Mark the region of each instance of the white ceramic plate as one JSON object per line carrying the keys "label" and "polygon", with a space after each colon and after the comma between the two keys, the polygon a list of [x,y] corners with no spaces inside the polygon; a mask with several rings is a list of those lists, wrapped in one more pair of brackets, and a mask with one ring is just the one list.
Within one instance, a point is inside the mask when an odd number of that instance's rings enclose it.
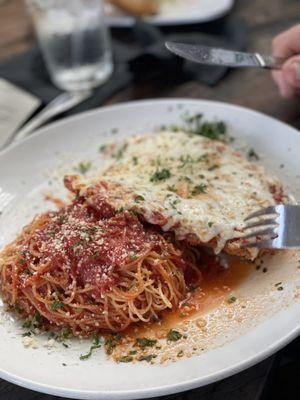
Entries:
{"label": "white ceramic plate", "polygon": [[[234,319],[230,313],[219,308],[210,312],[211,345],[207,345],[204,354],[167,365],[116,364],[108,360],[100,350],[89,361],[79,361],[79,355],[89,348],[89,343],[72,343],[68,350],[58,344],[58,349],[48,349],[42,339],[38,339],[38,349],[23,348],[20,325],[13,321],[2,312],[0,328],[0,377],[31,389],[61,396],[82,399],[128,399],[150,397],[177,392],[205,385],[232,375],[260,361],[281,348],[300,333],[300,305],[298,301],[300,284],[299,253],[287,252],[267,260],[268,274],[256,271],[238,289],[237,297],[247,300],[247,309],[240,319]],[[99,145],[105,141],[135,133],[142,133],[163,125],[182,122],[181,115],[187,111],[191,114],[202,112],[209,119],[217,117],[227,122],[232,133],[237,139],[233,146],[240,146],[244,140],[263,156],[262,162],[283,179],[289,188],[298,189],[294,194],[299,199],[300,143],[300,134],[294,129],[276,120],[259,113],[239,107],[215,102],[187,100],[186,99],[136,102],[105,108],[82,114],[50,125],[26,140],[1,153],[0,158],[0,206],[2,213],[0,220],[0,236],[1,246],[13,237],[18,229],[38,211],[50,207],[43,202],[41,193],[46,190],[62,191],[61,177],[64,173],[72,171],[72,166],[80,160],[94,159],[94,164],[100,163]],[[279,281],[283,282],[284,290],[279,292],[273,285]]]}
{"label": "white ceramic plate", "polygon": [[[147,21],[156,25],[180,25],[207,22],[211,21],[220,17],[227,13],[232,7],[234,3],[234,0],[165,0],[162,1],[158,15],[146,19]],[[134,23],[134,18],[131,17],[111,6],[107,4],[106,11],[109,25],[115,27],[131,27]]]}

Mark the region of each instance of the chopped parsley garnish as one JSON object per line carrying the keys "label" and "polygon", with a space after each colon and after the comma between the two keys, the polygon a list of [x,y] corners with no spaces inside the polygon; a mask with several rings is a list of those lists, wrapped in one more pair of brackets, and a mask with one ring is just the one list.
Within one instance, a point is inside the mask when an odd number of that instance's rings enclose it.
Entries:
{"label": "chopped parsley garnish", "polygon": [[71,247],[71,248],[75,254],[78,254],[79,250],[79,247],[85,243],[83,242],[85,241],[81,240],[77,242],[72,246]]}
{"label": "chopped parsley garnish", "polygon": [[211,228],[214,224],[214,223],[210,221],[209,223],[208,221],[208,227]]}
{"label": "chopped parsley garnish", "polygon": [[133,262],[134,261],[137,259],[137,255],[133,253],[134,254],[130,254],[130,258]]}
{"label": "chopped parsley garnish", "polygon": [[129,355],[125,356],[123,356],[118,359],[119,362],[124,363],[128,363],[133,361],[133,357]]}
{"label": "chopped parsley garnish", "polygon": [[153,347],[157,342],[158,341],[154,339],[142,338],[137,338],[136,341],[136,345],[140,347],[140,348]]}
{"label": "chopped parsley garnish", "polygon": [[24,265],[26,262],[26,260],[22,258],[20,259],[19,260],[20,265]]}
{"label": "chopped parsley garnish", "polygon": [[99,252],[96,252],[92,254],[91,257],[93,261],[97,260],[98,259],[100,255],[99,256]]}
{"label": "chopped parsley garnish", "polygon": [[248,159],[251,160],[259,160],[259,156],[258,155],[253,148],[249,150],[248,153]]}
{"label": "chopped parsley garnish", "polygon": [[93,164],[89,161],[85,162],[81,162],[79,163],[77,168],[80,173],[84,175],[89,171],[92,165]]}
{"label": "chopped parsley garnish", "polygon": [[61,332],[57,333],[51,332],[49,336],[49,339],[53,339],[58,342],[63,344],[64,346],[65,342],[69,339],[70,334],[70,330],[66,328],[67,329],[63,329]]}
{"label": "chopped parsley garnish", "polygon": [[35,328],[37,328],[41,326],[43,322],[43,318],[37,311],[34,316],[32,320],[32,326]]}
{"label": "chopped parsley garnish", "polygon": [[136,197],[135,195],[134,202],[136,203],[140,203],[141,201],[145,201],[145,198],[143,196],[139,195],[137,195]]}
{"label": "chopped parsley garnish", "polygon": [[177,192],[177,190],[175,186],[176,185],[171,185],[173,186],[168,186],[167,189],[168,190],[175,193]]}
{"label": "chopped parsley garnish", "polygon": [[171,124],[170,126],[161,126],[161,129],[164,130],[168,130],[174,132],[178,132],[183,129],[182,128],[182,127],[179,126],[175,124]]}
{"label": "chopped parsley garnish", "polygon": [[136,166],[138,165],[138,159],[135,155],[132,159],[133,164]]}
{"label": "chopped parsley garnish", "polygon": [[106,150],[107,146],[108,145],[103,144],[105,145],[101,145],[99,148],[99,152],[104,152]]}
{"label": "chopped parsley garnish", "polygon": [[192,164],[196,161],[189,155],[182,156],[184,155],[182,155],[179,159],[181,163],[178,167],[178,169],[181,169],[187,167],[187,166]]}
{"label": "chopped parsley garnish", "polygon": [[219,140],[223,138],[226,133],[227,128],[226,127],[225,123],[221,121],[222,122],[203,122],[200,126],[199,124],[198,129],[195,133],[213,140]]}
{"label": "chopped parsley garnish", "polygon": [[66,218],[66,215],[60,215],[59,218],[59,222],[62,223],[66,220],[67,216]]}
{"label": "chopped parsley garnish", "polygon": [[[13,305],[8,305],[7,307],[7,311],[12,312],[16,312],[20,314],[23,313],[23,309],[17,304]],[[31,323],[30,320],[26,320],[23,324],[22,327],[25,328],[29,328],[31,327]]]}
{"label": "chopped parsley garnish", "polygon": [[204,153],[204,154],[198,157],[197,162],[203,162],[207,163],[209,159],[207,158],[209,157],[207,153]]}
{"label": "chopped parsley garnish", "polygon": [[160,169],[162,170],[158,170],[150,177],[150,181],[153,182],[165,181],[171,177],[171,173],[170,170],[166,169]]}
{"label": "chopped parsley garnish", "polygon": [[12,309],[14,311],[15,311],[20,314],[23,312],[22,308],[17,304],[16,303]]}
{"label": "chopped parsley garnish", "polygon": [[279,282],[275,284],[275,288],[276,287],[278,291],[282,291],[283,289],[282,282]]}
{"label": "chopped parsley garnish", "polygon": [[108,336],[105,340],[105,345],[104,343],[105,350],[108,355],[111,355],[115,347],[120,343],[121,339],[122,338],[120,334],[116,333],[117,334],[112,334]]}
{"label": "chopped parsley garnish", "polygon": [[26,329],[31,329],[40,328],[43,322],[43,318],[39,313],[35,313],[35,314],[32,319],[28,320],[27,321],[23,323],[22,327]]}
{"label": "chopped parsley garnish", "polygon": [[150,354],[148,355],[144,355],[138,358],[140,359],[137,360],[141,361],[145,361],[149,363],[150,362],[155,358],[158,356],[154,354]]}
{"label": "chopped parsley garnish", "polygon": [[201,183],[201,184],[194,187],[191,193],[194,196],[200,194],[206,193],[207,185]]}
{"label": "chopped parsley garnish", "polygon": [[111,156],[117,160],[120,160],[123,156],[127,146],[126,144],[124,145],[120,148],[117,150],[118,151]]}
{"label": "chopped parsley garnish", "polygon": [[167,335],[167,339],[170,341],[176,341],[180,340],[183,336],[181,333],[175,330],[171,329],[168,333]]}
{"label": "chopped parsley garnish", "polygon": [[238,299],[233,295],[232,295],[227,299],[229,300],[227,300],[229,304],[235,303],[234,302]]}
{"label": "chopped parsley garnish", "polygon": [[54,311],[56,311],[64,307],[64,303],[62,301],[56,300],[53,303],[52,301],[51,308]]}
{"label": "chopped parsley garnish", "polygon": [[88,230],[84,231],[90,235],[92,235],[96,233],[98,229],[98,228],[97,226],[93,226],[93,227],[86,229]]}
{"label": "chopped parsley garnish", "polygon": [[[88,239],[92,239],[93,235],[97,232],[98,228],[95,226],[93,227],[84,229],[83,232],[84,233],[86,234]],[[76,244],[73,246],[73,250],[77,250],[75,249],[80,245],[84,243],[82,240],[81,242],[74,243]]]}
{"label": "chopped parsley garnish", "polygon": [[56,232],[53,230],[48,232],[48,236],[52,237],[53,239],[55,236]]}
{"label": "chopped parsley garnish", "polygon": [[100,348],[101,346],[101,344],[99,336],[95,333],[94,333],[92,337],[93,337],[93,343],[88,353],[83,355],[80,355],[80,360],[86,360],[90,358],[94,350]]}
{"label": "chopped parsley garnish", "polygon": [[174,209],[176,210],[176,205],[180,203],[180,199],[174,199],[170,201],[170,206]]}
{"label": "chopped parsley garnish", "polygon": [[187,126],[183,128],[187,131],[194,134],[206,137],[213,140],[224,140],[227,132],[227,127],[225,123],[221,121],[217,121],[211,122],[203,121],[203,114],[197,114],[193,116],[185,116],[184,119]]}
{"label": "chopped parsley garnish", "polygon": [[29,337],[33,334],[31,333],[33,332],[29,331],[24,333],[23,332],[22,337]]}

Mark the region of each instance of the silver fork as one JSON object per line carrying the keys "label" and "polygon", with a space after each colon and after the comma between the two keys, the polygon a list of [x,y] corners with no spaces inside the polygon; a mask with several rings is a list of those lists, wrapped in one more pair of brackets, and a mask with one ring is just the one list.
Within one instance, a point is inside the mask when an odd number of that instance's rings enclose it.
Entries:
{"label": "silver fork", "polygon": [[64,92],[58,96],[53,100],[37,114],[31,119],[20,129],[17,132],[11,139],[10,142],[22,139],[47,122],[54,117],[64,112],[69,110],[87,99],[94,93],[90,90],[81,90],[83,91]]}
{"label": "silver fork", "polygon": [[278,205],[276,206],[271,206],[251,214],[245,219],[244,233],[241,238],[243,241],[242,247],[253,247],[271,249],[283,249],[300,247],[300,205]]}

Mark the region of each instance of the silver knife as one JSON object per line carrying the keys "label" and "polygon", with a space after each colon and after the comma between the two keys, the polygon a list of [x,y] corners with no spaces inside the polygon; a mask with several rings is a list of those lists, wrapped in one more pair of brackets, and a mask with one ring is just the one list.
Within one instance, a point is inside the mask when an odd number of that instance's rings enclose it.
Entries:
{"label": "silver knife", "polygon": [[188,60],[202,64],[209,65],[233,67],[257,67],[271,69],[281,69],[281,68],[286,60],[277,58],[270,55],[265,55],[258,53],[249,53],[209,47],[200,45],[188,44],[167,41],[165,44],[168,50],[179,56]]}

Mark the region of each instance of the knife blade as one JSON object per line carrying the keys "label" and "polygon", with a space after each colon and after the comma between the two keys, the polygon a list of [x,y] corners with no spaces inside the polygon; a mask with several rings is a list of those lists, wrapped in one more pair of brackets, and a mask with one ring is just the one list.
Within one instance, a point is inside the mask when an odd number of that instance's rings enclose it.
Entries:
{"label": "knife blade", "polygon": [[168,50],[177,55],[188,60],[202,64],[218,66],[225,66],[234,68],[239,67],[255,67],[271,69],[280,69],[285,61],[285,60],[274,57],[270,55],[266,55],[258,53],[249,53],[236,51],[210,47],[206,46],[172,42],[166,42],[165,44]]}

